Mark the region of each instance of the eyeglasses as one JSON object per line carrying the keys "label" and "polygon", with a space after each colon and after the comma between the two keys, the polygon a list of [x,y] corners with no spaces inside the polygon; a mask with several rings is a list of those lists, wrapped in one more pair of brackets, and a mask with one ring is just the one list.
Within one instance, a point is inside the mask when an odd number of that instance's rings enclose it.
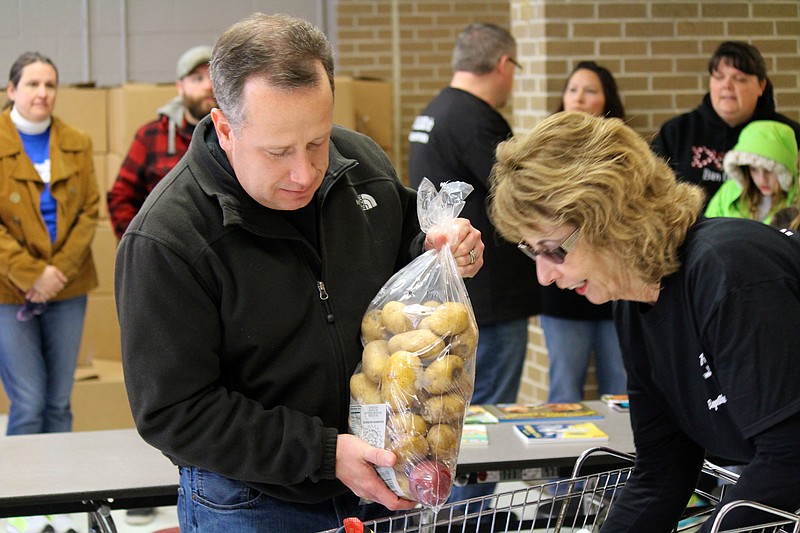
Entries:
{"label": "eyeglasses", "polygon": [[508,61],[514,65],[517,69],[522,70],[524,70],[523,69],[522,65],[515,60],[515,59],[510,56],[508,56]]}
{"label": "eyeglasses", "polygon": [[517,245],[519,250],[535,262],[539,256],[543,257],[556,264],[562,264],[566,256],[574,247],[580,233],[580,228],[577,228],[574,232],[567,237],[558,247],[548,250],[536,250],[528,244],[522,241]]}
{"label": "eyeglasses", "polygon": [[45,312],[47,305],[46,303],[35,303],[26,299],[25,303],[19,308],[16,314],[17,320],[21,322],[27,322],[33,319],[34,316],[40,316]]}

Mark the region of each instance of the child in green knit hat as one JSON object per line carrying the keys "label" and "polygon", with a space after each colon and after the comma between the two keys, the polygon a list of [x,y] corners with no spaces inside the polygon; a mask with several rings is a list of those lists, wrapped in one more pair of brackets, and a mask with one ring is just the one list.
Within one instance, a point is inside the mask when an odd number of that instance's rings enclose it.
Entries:
{"label": "child in green knit hat", "polygon": [[746,126],[740,134],[737,144],[724,157],[723,166],[728,179],[711,199],[704,215],[710,217],[723,217],[746,218],[768,223],[776,212],[794,202],[798,192],[798,145],[792,128],[785,124],[774,121],[754,121]]}

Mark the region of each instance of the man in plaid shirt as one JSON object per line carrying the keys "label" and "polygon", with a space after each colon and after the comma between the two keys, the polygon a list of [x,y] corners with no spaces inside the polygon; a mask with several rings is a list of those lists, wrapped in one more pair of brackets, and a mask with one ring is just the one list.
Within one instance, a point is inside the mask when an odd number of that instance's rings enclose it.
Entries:
{"label": "man in plaid shirt", "polygon": [[157,119],[144,125],[138,130],[113,186],[107,195],[108,209],[113,229],[119,239],[141,207],[146,197],[160,180],[176,165],[188,149],[195,126],[216,104],[209,75],[209,66],[212,50],[209,46],[197,46],[186,51],[177,62],[177,85],[178,96],[159,109]]}

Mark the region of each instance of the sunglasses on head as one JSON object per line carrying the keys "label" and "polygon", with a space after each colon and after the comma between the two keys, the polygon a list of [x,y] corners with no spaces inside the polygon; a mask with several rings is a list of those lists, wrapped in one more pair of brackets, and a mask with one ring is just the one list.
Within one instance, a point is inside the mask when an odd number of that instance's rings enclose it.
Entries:
{"label": "sunglasses on head", "polygon": [[520,241],[517,246],[520,251],[536,262],[537,257],[543,257],[556,264],[562,264],[566,256],[574,247],[580,233],[580,228],[577,228],[574,232],[567,237],[559,246],[553,249],[537,250],[532,247],[523,241]]}

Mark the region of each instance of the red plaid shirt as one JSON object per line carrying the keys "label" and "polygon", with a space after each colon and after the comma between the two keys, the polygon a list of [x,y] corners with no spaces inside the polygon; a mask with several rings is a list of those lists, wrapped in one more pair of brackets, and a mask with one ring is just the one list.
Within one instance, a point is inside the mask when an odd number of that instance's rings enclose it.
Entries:
{"label": "red plaid shirt", "polygon": [[113,229],[119,239],[141,207],[145,199],[159,181],[176,165],[186,152],[189,146],[194,126],[188,125],[184,119],[175,132],[175,153],[168,154],[168,136],[169,118],[165,115],[160,115],[158,119],[143,125],[137,132],[127,156],[123,162],[116,180],[107,195],[108,210]]}

